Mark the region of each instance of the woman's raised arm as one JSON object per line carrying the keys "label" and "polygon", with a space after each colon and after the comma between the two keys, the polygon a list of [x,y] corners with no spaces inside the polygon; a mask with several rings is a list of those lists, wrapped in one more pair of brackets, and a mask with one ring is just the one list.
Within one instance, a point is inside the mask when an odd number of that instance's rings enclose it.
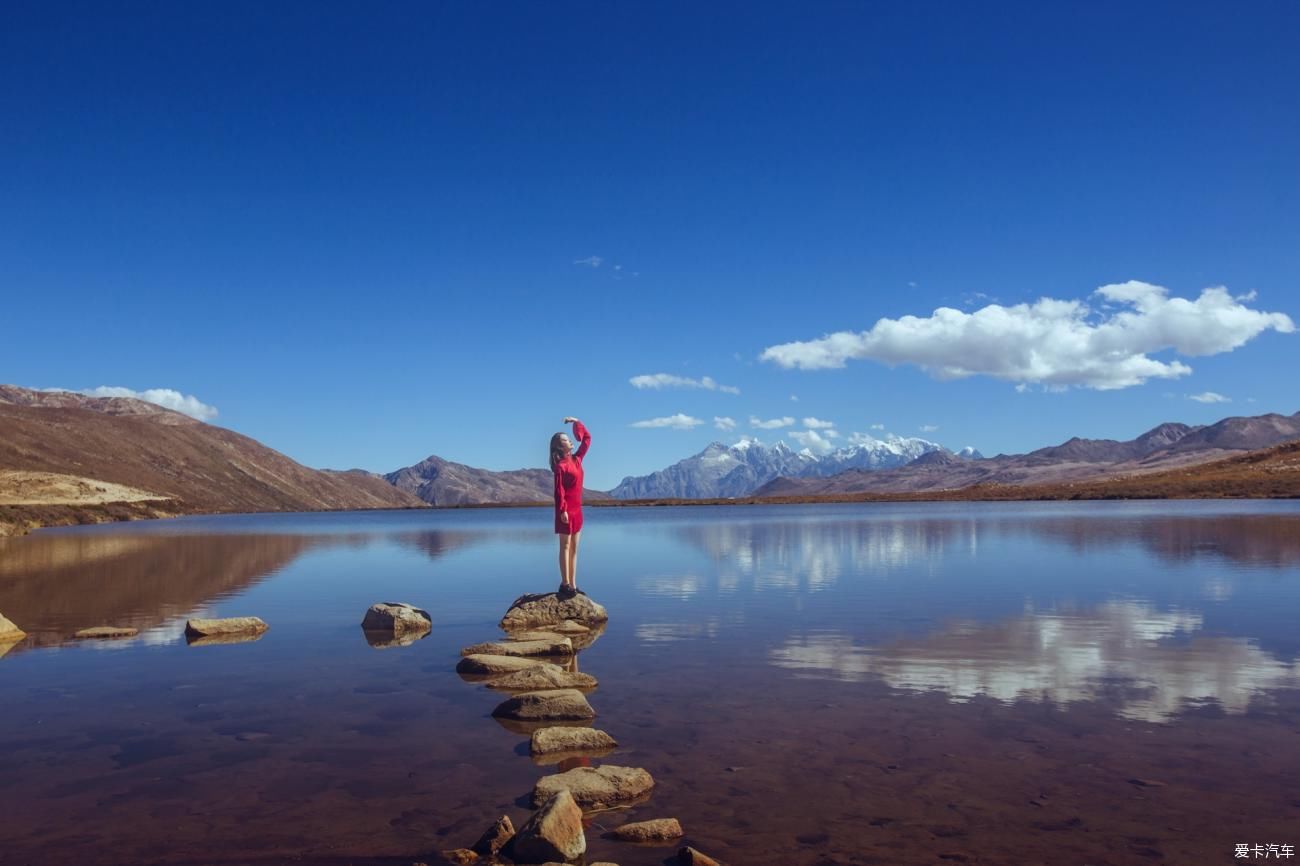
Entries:
{"label": "woman's raised arm", "polygon": [[573,428],[574,436],[581,442],[574,455],[575,459],[581,460],[587,452],[591,443],[591,435],[583,423],[579,420],[575,418],[573,421]]}

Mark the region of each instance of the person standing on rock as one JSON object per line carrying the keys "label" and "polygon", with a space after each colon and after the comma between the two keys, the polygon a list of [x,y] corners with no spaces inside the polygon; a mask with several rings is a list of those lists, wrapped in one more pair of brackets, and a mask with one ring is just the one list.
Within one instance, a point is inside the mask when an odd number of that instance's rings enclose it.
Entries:
{"label": "person standing on rock", "polygon": [[583,479],[584,473],[582,461],[591,444],[591,435],[581,421],[568,415],[563,423],[572,423],[574,436],[581,443],[575,452],[568,435],[562,432],[554,434],[550,443],[550,465],[554,473],[555,531],[559,539],[559,560],[561,576],[560,596],[576,595],[576,567],[579,539],[583,524],[582,503]]}

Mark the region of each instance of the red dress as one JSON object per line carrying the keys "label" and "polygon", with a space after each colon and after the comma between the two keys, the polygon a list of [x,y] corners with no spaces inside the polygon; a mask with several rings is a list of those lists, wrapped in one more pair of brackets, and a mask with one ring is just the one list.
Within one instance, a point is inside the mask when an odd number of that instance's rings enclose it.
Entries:
{"label": "red dress", "polygon": [[[574,434],[581,442],[576,451],[566,456],[558,462],[554,470],[555,482],[555,533],[560,534],[576,534],[581,531],[583,523],[582,504],[583,479],[584,475],[582,460],[591,443],[591,435],[581,421],[574,421],[573,426]],[[566,525],[560,518],[561,513],[568,513],[569,520]]]}

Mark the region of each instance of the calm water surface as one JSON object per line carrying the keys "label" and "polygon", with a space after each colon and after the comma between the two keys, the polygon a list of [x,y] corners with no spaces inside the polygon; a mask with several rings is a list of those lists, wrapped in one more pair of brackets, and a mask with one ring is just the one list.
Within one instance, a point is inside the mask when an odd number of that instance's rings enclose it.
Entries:
{"label": "calm water surface", "polygon": [[[624,846],[599,834],[626,820],[678,816],[694,845],[734,864],[1233,864],[1236,844],[1300,844],[1300,503],[956,504],[591,509],[582,543],[578,582],[611,612],[609,628],[578,662],[601,681],[589,699],[621,748],[604,761],[648,768],[659,784],[648,804],[591,817],[588,858],[635,866],[661,863],[673,848]],[[489,717],[501,696],[454,674],[459,647],[498,636],[495,624],[513,597],[559,583],[548,510],[527,509],[213,517],[54,531],[0,543],[0,611],[31,635],[0,658],[0,863],[410,863],[471,842],[501,812],[521,823],[533,781],[556,768],[533,765],[524,740]],[[409,601],[433,613],[433,634],[405,648],[371,648],[358,625],[368,605],[383,600]],[[262,640],[237,646],[186,646],[185,618],[258,614],[272,625]],[[99,624],[136,625],[143,633],[128,641],[72,643],[74,630]]]}

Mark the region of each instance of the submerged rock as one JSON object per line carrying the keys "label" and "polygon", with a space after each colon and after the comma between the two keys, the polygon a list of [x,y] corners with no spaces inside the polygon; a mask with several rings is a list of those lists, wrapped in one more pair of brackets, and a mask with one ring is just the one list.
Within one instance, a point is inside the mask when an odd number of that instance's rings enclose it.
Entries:
{"label": "submerged rock", "polygon": [[563,773],[544,777],[535,784],[532,797],[535,804],[543,802],[560,790],[568,790],[582,809],[593,810],[614,807],[636,801],[648,795],[654,786],[654,780],[645,769],[604,765],[596,768],[582,766]]}
{"label": "submerged rock", "polygon": [[683,866],[723,866],[720,862],[689,846],[685,846],[679,849],[677,856],[677,862]]}
{"label": "submerged rock", "polygon": [[502,815],[483,834],[471,849],[482,856],[492,856],[501,851],[516,833],[514,826],[508,815]]}
{"label": "submerged rock", "polygon": [[545,660],[534,657],[522,657],[482,654],[474,654],[463,657],[457,665],[456,669],[458,673],[469,675],[487,675],[508,674],[545,664]]}
{"label": "submerged rock", "polygon": [[592,630],[587,626],[580,623],[574,620],[565,620],[557,624],[548,627],[548,630],[565,635],[579,635],[587,633]]}
{"label": "submerged rock", "polygon": [[475,655],[525,656],[543,656],[572,655],[574,651],[572,642],[568,637],[554,640],[488,642],[470,646],[461,651],[462,656]]}
{"label": "submerged rock", "polygon": [[664,842],[673,840],[685,835],[680,823],[677,818],[666,818],[635,822],[624,824],[610,831],[607,836],[621,841],[645,843],[650,842]]}
{"label": "submerged rock", "polygon": [[504,701],[493,710],[492,716],[521,721],[588,720],[595,718],[595,712],[581,692],[575,689],[555,689],[520,693]]}
{"label": "submerged rock", "polygon": [[447,863],[457,866],[467,866],[478,861],[480,855],[473,850],[461,848],[441,851],[440,856]]}
{"label": "submerged rock", "polygon": [[209,637],[229,635],[257,635],[265,632],[269,627],[264,621],[257,617],[236,617],[220,619],[191,619],[187,621],[185,633],[189,637]]}
{"label": "submerged rock", "polygon": [[530,691],[560,689],[594,689],[598,685],[596,678],[588,674],[568,671],[557,665],[549,663],[541,663],[487,682],[488,687],[493,689],[515,691]]}
{"label": "submerged rock", "polygon": [[138,629],[130,627],[101,626],[82,629],[74,633],[73,637],[77,639],[107,639],[132,637],[138,635]]}
{"label": "submerged rock", "polygon": [[431,630],[432,624],[431,615],[426,611],[405,603],[384,602],[372,605],[367,611],[363,619],[362,628],[367,631],[380,632],[419,632]]}
{"label": "submerged rock", "polygon": [[606,732],[589,728],[551,727],[534,731],[530,740],[530,755],[537,756],[559,753],[606,752],[617,747],[617,741]]}
{"label": "submerged rock", "polygon": [[0,614],[0,643],[15,642],[25,638],[27,635],[12,622]]}
{"label": "submerged rock", "polygon": [[586,841],[582,823],[582,811],[568,790],[558,790],[543,801],[539,809],[519,831],[511,842],[509,855],[515,862],[526,863],[575,860],[586,852]]}
{"label": "submerged rock", "polygon": [[500,626],[503,630],[512,631],[556,625],[569,621],[588,627],[609,620],[606,609],[582,593],[562,599],[557,593],[524,594],[514,601],[501,621]]}

